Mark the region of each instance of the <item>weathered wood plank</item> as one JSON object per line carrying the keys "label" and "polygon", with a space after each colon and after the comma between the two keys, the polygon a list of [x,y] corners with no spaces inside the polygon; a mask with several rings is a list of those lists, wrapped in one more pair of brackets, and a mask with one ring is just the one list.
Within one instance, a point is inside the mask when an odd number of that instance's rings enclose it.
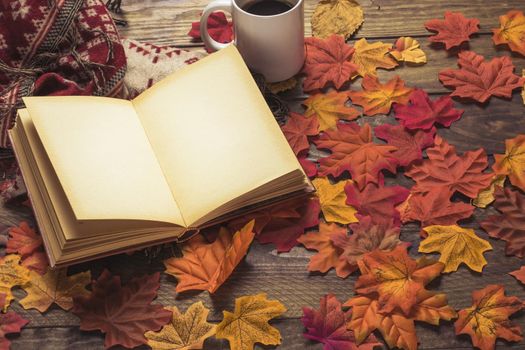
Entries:
{"label": "weathered wood plank", "polygon": [[[503,3],[495,1],[489,2],[482,0],[448,0],[444,1],[424,0],[413,1],[395,0],[381,1],[361,0],[365,15],[365,22],[354,37],[377,38],[407,36],[423,36],[431,34],[424,28],[423,24],[427,19],[442,18],[445,10],[462,11],[466,17],[476,17],[480,19],[480,33],[491,33],[491,29],[499,26],[498,16],[513,8],[525,10],[523,0],[508,0]],[[126,36],[138,39],[159,43],[182,46],[200,44],[191,41],[187,34],[191,27],[191,23],[199,19],[201,10],[211,1],[207,0],[178,1],[162,0],[144,0],[123,1],[123,14],[118,17],[128,21],[129,25],[120,31]],[[316,0],[305,0],[305,29],[307,37],[311,35],[310,19],[317,2]]]}

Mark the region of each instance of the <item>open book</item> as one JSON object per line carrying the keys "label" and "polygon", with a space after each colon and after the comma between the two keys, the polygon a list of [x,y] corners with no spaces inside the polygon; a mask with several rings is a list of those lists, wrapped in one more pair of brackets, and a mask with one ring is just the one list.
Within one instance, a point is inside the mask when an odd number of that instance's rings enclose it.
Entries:
{"label": "open book", "polygon": [[11,141],[19,162],[51,265],[61,266],[141,247],[184,238],[199,229],[274,203],[311,192],[312,188],[236,48],[230,46],[172,74],[131,101],[110,98],[81,96],[24,98],[26,108],[19,110],[16,124],[10,132]]}

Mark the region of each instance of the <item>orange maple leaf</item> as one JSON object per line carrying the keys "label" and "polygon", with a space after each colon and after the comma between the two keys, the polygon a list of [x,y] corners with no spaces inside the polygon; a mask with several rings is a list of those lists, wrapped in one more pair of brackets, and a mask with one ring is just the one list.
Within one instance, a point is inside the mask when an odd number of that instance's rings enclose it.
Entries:
{"label": "orange maple leaf", "polygon": [[525,56],[525,17],[522,11],[516,10],[511,10],[506,14],[499,17],[500,23],[500,28],[494,29],[492,30],[494,34],[492,39],[496,45],[504,44],[508,44],[511,50]]}
{"label": "orange maple leaf", "polygon": [[348,328],[354,331],[355,337],[358,344],[368,337],[375,329],[379,330],[390,348],[397,347],[401,349],[412,350],[417,350],[417,339],[414,321],[420,321],[435,325],[439,325],[439,320],[450,320],[456,317],[456,313],[452,307],[448,306],[446,295],[442,293],[436,293],[422,289],[417,295],[417,302],[411,315],[407,317],[398,311],[395,311],[389,314],[383,314],[379,312],[379,302],[375,299],[364,296],[357,296],[347,301],[344,306],[352,308],[352,319],[347,323]]}
{"label": "orange maple leaf", "polygon": [[183,258],[171,258],[164,261],[166,268],[166,273],[177,277],[179,282],[176,287],[176,292],[182,292],[188,290],[207,290],[213,294],[225,281],[230,276],[234,269],[240,262],[245,255],[255,235],[253,231],[254,225],[253,219],[241,229],[232,235],[226,228],[222,228],[216,240],[209,245],[202,235],[196,236],[183,246]]}
{"label": "orange maple leaf", "polygon": [[435,137],[434,147],[428,148],[427,153],[428,158],[418,163],[413,163],[405,173],[405,175],[413,179],[416,183],[411,192],[447,191],[451,194],[457,191],[471,198],[476,198],[479,192],[489,186],[492,180],[493,174],[482,172],[488,167],[488,161],[484,150],[480,148],[479,150],[465,152],[462,156],[458,156],[454,146],[449,145],[446,141],[439,136]]}
{"label": "orange maple leaf", "polygon": [[345,104],[348,100],[348,95],[344,92],[331,91],[331,92],[324,94],[316,94],[311,96],[302,103],[308,108],[304,113],[307,118],[317,116],[319,123],[319,131],[322,131],[330,129],[335,129],[338,119],[353,120],[360,116],[360,112],[353,108],[345,106]]}
{"label": "orange maple leaf", "polygon": [[306,75],[303,85],[304,91],[309,91],[321,89],[331,82],[337,90],[355,74],[357,67],[349,61],[355,49],[345,43],[344,37],[339,35],[334,34],[326,39],[322,39],[311,37],[305,39],[306,49],[306,57],[303,71]]}
{"label": "orange maple leaf", "polygon": [[281,127],[281,129],[292,149],[296,155],[298,155],[309,148],[308,136],[314,136],[318,134],[319,124],[317,118],[308,118],[297,113],[291,112],[285,125]]}
{"label": "orange maple leaf", "polygon": [[455,330],[456,334],[466,334],[470,335],[473,345],[483,350],[494,350],[496,338],[502,338],[508,341],[518,341],[522,340],[522,335],[520,326],[510,322],[508,317],[524,307],[522,301],[516,296],[506,297],[504,293],[504,287],[500,285],[489,285],[482,289],[472,292],[472,299],[473,303],[471,307],[459,311],[459,317],[455,324]]}
{"label": "orange maple leaf", "polygon": [[525,192],[525,135],[522,134],[510,139],[505,140],[506,150],[504,155],[494,154],[495,162],[492,167],[495,173],[495,174],[508,175],[510,181],[514,186],[518,187]]}
{"label": "orange maple leaf", "polygon": [[397,75],[385,84],[381,84],[379,80],[376,76],[366,75],[362,82],[363,91],[349,91],[348,94],[353,104],[361,105],[364,109],[364,115],[371,116],[378,114],[388,114],[393,103],[405,105],[408,103],[413,89],[405,86],[403,80]]}
{"label": "orange maple leaf", "polygon": [[425,285],[440,274],[444,268],[444,264],[440,262],[423,257],[417,260],[417,261],[408,256],[405,246],[398,246],[390,252],[376,250],[364,256],[358,263],[361,275],[356,282],[355,289],[357,293],[367,295],[378,295],[379,308],[380,312],[390,313],[397,309],[401,310],[405,316],[409,316],[413,308],[417,303],[417,295],[420,291],[425,290]]}
{"label": "orange maple leaf", "polygon": [[335,177],[339,176],[345,171],[349,171],[358,188],[361,190],[365,187],[367,183],[379,183],[380,172],[383,168],[395,174],[397,162],[391,154],[398,149],[392,146],[377,144],[373,142],[371,127],[366,123],[361,127],[355,123],[337,125],[337,130],[328,130],[315,142],[318,148],[331,150],[332,154],[320,160],[319,176],[333,175]]}
{"label": "orange maple leaf", "polygon": [[308,267],[308,271],[318,271],[324,273],[335,267],[337,276],[345,278],[356,270],[356,266],[348,264],[347,260],[340,257],[343,251],[341,248],[336,247],[332,241],[333,237],[343,237],[347,235],[347,229],[334,223],[328,224],[322,221],[319,224],[319,232],[311,232],[304,234],[297,239],[298,242],[304,245],[307,249],[315,250],[319,252],[311,257]]}
{"label": "orange maple leaf", "polygon": [[352,56],[352,61],[357,67],[357,74],[361,76],[372,75],[377,75],[376,68],[390,69],[395,68],[399,64],[388,54],[392,48],[392,45],[379,42],[368,43],[366,39],[363,38],[354,43],[354,48],[355,50]]}

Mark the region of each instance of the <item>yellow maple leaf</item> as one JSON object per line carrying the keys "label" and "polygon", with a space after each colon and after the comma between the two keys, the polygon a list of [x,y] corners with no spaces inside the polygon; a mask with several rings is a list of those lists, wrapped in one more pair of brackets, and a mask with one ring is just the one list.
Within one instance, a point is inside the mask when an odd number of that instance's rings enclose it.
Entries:
{"label": "yellow maple leaf", "polygon": [[427,59],[426,55],[420,47],[420,43],[416,39],[409,37],[400,37],[394,45],[394,49],[389,53],[398,61],[403,61],[413,63],[426,63]]}
{"label": "yellow maple leaf", "polygon": [[477,196],[472,202],[473,205],[480,208],[486,208],[489,204],[493,202],[495,198],[494,194],[496,187],[503,187],[507,175],[495,175],[492,180],[490,184],[487,188],[480,191]]}
{"label": "yellow maple leaf", "polygon": [[484,251],[493,250],[489,242],[478,237],[472,229],[463,228],[457,225],[444,226],[438,225],[432,225],[422,229],[428,233],[428,237],[421,242],[419,248],[419,252],[425,253],[440,252],[441,254],[439,261],[445,264],[444,273],[456,271],[461,263],[465,263],[469,268],[480,273],[487,263],[483,255]]}
{"label": "yellow maple leaf", "polygon": [[525,191],[525,134],[515,136],[517,137],[505,140],[506,150],[504,155],[498,154],[494,154],[494,160],[493,169],[495,174],[508,175],[511,184]]}
{"label": "yellow maple leaf", "polygon": [[286,309],[278,300],[268,300],[266,294],[262,293],[257,295],[240,297],[235,300],[235,308],[234,313],[223,311],[224,318],[217,326],[216,338],[229,340],[231,350],[252,350],[255,343],[261,343],[265,345],[279,345],[281,342],[281,336],[279,330],[269,325],[268,321],[284,313]]}
{"label": "yellow maple leaf", "polygon": [[43,313],[54,303],[67,311],[73,307],[73,297],[75,297],[89,294],[89,292],[85,287],[91,283],[91,275],[90,271],[86,271],[69,276],[67,274],[67,269],[51,270],[49,268],[43,276],[31,270],[30,274],[31,282],[22,287],[27,292],[27,296],[19,301],[24,309],[29,309],[34,308]]}
{"label": "yellow maple leaf", "polygon": [[353,108],[345,105],[349,99],[347,93],[343,92],[332,91],[325,94],[320,93],[311,96],[302,103],[308,108],[303,115],[308,118],[316,115],[319,122],[319,131],[324,131],[330,129],[335,129],[338,119],[353,120],[360,116],[360,112]]}
{"label": "yellow maple leaf", "polygon": [[346,40],[360,27],[364,20],[363,11],[360,5],[355,0],[321,0],[317,5],[311,18],[311,21],[313,36],[324,38],[328,37],[333,34],[344,35]]}
{"label": "yellow maple leaf", "polygon": [[297,86],[298,80],[294,77],[292,77],[288,79],[283,81],[272,83],[268,83],[267,85],[271,92],[275,94],[289,90],[290,90]]}
{"label": "yellow maple leaf", "polygon": [[11,289],[16,286],[23,286],[29,282],[30,274],[29,270],[19,264],[20,260],[20,256],[15,254],[10,254],[0,259],[0,294],[5,294],[5,302],[3,306],[3,311],[5,312],[14,298]]}
{"label": "yellow maple leaf", "polygon": [[200,301],[191,305],[183,315],[176,306],[164,308],[171,311],[173,315],[171,322],[164,326],[159,332],[149,331],[144,334],[147,340],[147,344],[154,350],[185,350],[202,349],[204,341],[215,334],[216,326],[207,322],[209,311]]}
{"label": "yellow maple leaf", "polygon": [[341,181],[334,184],[331,184],[329,179],[325,177],[321,178],[317,178],[312,181],[317,191],[317,195],[320,201],[322,212],[327,222],[335,222],[343,224],[358,222],[358,219],[355,217],[356,209],[351,206],[346,204],[346,194],[344,189],[346,185],[353,182],[351,180]]}
{"label": "yellow maple leaf", "polygon": [[392,69],[398,65],[396,61],[387,53],[392,49],[392,45],[381,42],[368,43],[366,39],[362,38],[353,45],[355,50],[350,61],[357,66],[358,75],[362,76],[369,75],[376,75],[376,68]]}
{"label": "yellow maple leaf", "polygon": [[525,56],[525,17],[522,11],[516,10],[510,10],[508,13],[499,17],[500,23],[500,28],[493,29],[493,40],[496,45],[504,44],[508,44],[511,50]]}

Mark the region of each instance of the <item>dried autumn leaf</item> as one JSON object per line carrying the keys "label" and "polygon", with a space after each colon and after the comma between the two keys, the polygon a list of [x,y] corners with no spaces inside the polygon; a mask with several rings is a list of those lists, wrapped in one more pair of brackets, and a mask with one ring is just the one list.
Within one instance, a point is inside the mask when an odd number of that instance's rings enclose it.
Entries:
{"label": "dried autumn leaf", "polygon": [[[5,336],[8,334],[19,333],[24,326],[30,322],[14,312],[10,312],[4,313],[0,313],[0,350],[10,350],[10,343],[9,339]],[[0,305],[6,305],[5,294],[0,294]]]}
{"label": "dried autumn leaf", "polygon": [[516,10],[510,10],[508,13],[499,17],[500,24],[500,28],[492,29],[494,34],[492,38],[496,45],[504,44],[508,44],[511,50],[525,56],[525,17],[522,11]]}
{"label": "dried autumn leaf", "polygon": [[445,226],[437,225],[433,225],[422,228],[429,236],[420,243],[418,252],[429,253],[437,252],[441,253],[439,261],[445,264],[444,273],[457,271],[460,264],[465,263],[472,271],[480,272],[487,263],[483,255],[484,251],[493,250],[489,242],[478,237],[472,229],[463,228],[456,225]]}
{"label": "dried autumn leaf", "polygon": [[415,39],[411,37],[400,37],[395,43],[393,49],[389,52],[397,61],[401,62],[401,61],[418,64],[427,62],[427,58],[425,53],[420,47],[420,43]]}
{"label": "dried autumn leaf", "polygon": [[320,164],[319,175],[322,176],[332,175],[336,177],[340,176],[344,171],[349,171],[358,188],[364,188],[367,183],[378,183],[382,168],[395,173],[397,163],[391,154],[397,149],[391,146],[377,144],[373,142],[371,127],[366,123],[361,127],[355,123],[349,124],[341,124],[337,125],[337,130],[328,130],[315,142],[318,148],[331,150],[333,152],[327,157],[321,159]]}
{"label": "dried autumn leaf", "polygon": [[434,19],[425,22],[425,26],[427,30],[437,32],[437,34],[428,38],[432,42],[444,43],[447,50],[455,46],[459,46],[461,43],[469,41],[469,37],[473,34],[479,32],[479,20],[475,18],[469,19],[465,18],[463,14],[459,12],[454,12],[446,11],[444,15],[444,20]]}
{"label": "dried autumn leaf", "polygon": [[387,69],[392,69],[399,65],[388,53],[391,49],[393,45],[380,42],[368,43],[365,38],[362,38],[354,43],[354,50],[351,61],[357,68],[357,74],[363,77],[370,75],[374,76],[377,74],[376,69],[380,68]]}
{"label": "dried autumn leaf", "polygon": [[13,227],[9,229],[9,233],[10,237],[7,243],[6,250],[7,253],[17,253],[23,257],[26,257],[32,254],[42,246],[42,238],[31,228],[27,222],[21,221],[18,227]]}
{"label": "dried autumn leaf", "polygon": [[409,129],[414,130],[420,129],[425,130],[429,130],[433,128],[435,124],[439,124],[443,126],[448,127],[462,116],[464,110],[454,109],[454,104],[450,96],[446,95],[432,101],[428,95],[424,90],[416,89],[410,94],[410,104],[406,105],[398,105],[394,106],[395,116],[403,126]]}
{"label": "dried autumn leaf", "polygon": [[345,104],[348,100],[348,96],[346,92],[331,91],[325,94],[316,94],[311,96],[302,103],[308,108],[304,113],[307,118],[315,117],[316,115],[319,122],[319,131],[323,131],[336,128],[337,121],[341,119],[348,120],[354,120],[360,116],[360,112],[351,107],[347,107]]}
{"label": "dried autumn leaf", "polygon": [[417,295],[417,302],[411,316],[407,317],[396,310],[392,313],[387,315],[379,313],[379,304],[377,300],[364,296],[357,296],[348,301],[343,305],[352,308],[352,319],[348,324],[348,328],[353,330],[358,343],[364,339],[377,328],[380,332],[390,348],[399,347],[400,349],[417,350],[417,339],[414,325],[414,321],[420,321],[435,325],[439,325],[439,320],[450,320],[458,316],[452,307],[448,306],[446,295],[441,293],[436,293],[425,290],[420,290]]}
{"label": "dried autumn leaf", "polygon": [[525,69],[523,69],[522,72],[522,78],[524,83],[523,84],[522,92],[521,94],[524,105],[525,105]]}
{"label": "dried autumn leaf", "polygon": [[332,83],[336,89],[341,88],[343,84],[350,80],[351,77],[355,75],[357,68],[350,60],[354,50],[351,46],[347,45],[343,37],[339,35],[333,35],[325,39],[313,38],[305,38],[306,50],[306,57],[303,72],[307,75],[303,82],[303,90],[306,92],[324,88],[327,84]]}
{"label": "dried autumn leaf", "polygon": [[521,284],[525,284],[525,266],[521,266],[520,269],[510,272],[509,275],[511,275],[517,279]]}
{"label": "dried autumn leaf", "polygon": [[405,86],[403,80],[397,75],[385,84],[381,84],[376,76],[367,75],[363,78],[362,85],[363,91],[349,91],[348,95],[353,103],[362,106],[364,110],[364,115],[371,116],[378,114],[387,114],[389,113],[393,103],[406,104],[409,102],[409,97],[413,90]]}
{"label": "dried autumn leaf", "polygon": [[268,321],[284,313],[286,309],[283,304],[276,300],[268,300],[266,294],[262,293],[257,295],[247,296],[236,298],[235,303],[235,309],[233,313],[227,311],[223,311],[224,319],[217,325],[216,332],[216,338],[221,339],[226,339],[229,341],[231,350],[252,350],[255,343],[260,343],[266,345],[279,345],[281,342],[281,336],[279,330],[271,326]]}
{"label": "dried autumn leaf", "polygon": [[346,204],[346,194],[344,189],[347,184],[353,182],[349,180],[338,182],[334,184],[331,184],[328,178],[323,177],[314,179],[312,182],[316,189],[316,193],[319,198],[322,212],[326,221],[331,222],[336,222],[342,224],[346,224],[359,221],[355,218],[356,209]]}
{"label": "dried autumn leaf", "polygon": [[307,331],[302,335],[307,339],[322,343],[324,344],[323,350],[348,350],[352,349],[367,350],[372,350],[377,346],[383,345],[372,335],[366,338],[358,347],[356,343],[353,331],[346,329],[346,323],[350,321],[351,315],[351,311],[343,312],[341,304],[333,294],[329,294],[322,297],[320,301],[320,309],[316,310],[307,307],[303,307],[303,313],[302,322]]}
{"label": "dried autumn leaf", "polygon": [[347,39],[360,27],[364,20],[363,11],[360,5],[355,0],[321,0],[317,5],[312,15],[311,20],[312,31],[314,36],[325,38],[333,34],[343,35]]}
{"label": "dried autumn leaf", "polygon": [[447,87],[456,88],[450,95],[471,99],[483,103],[488,100],[491,96],[495,96],[510,99],[512,95],[513,90],[523,86],[525,80],[514,73],[514,66],[510,58],[506,56],[496,57],[489,61],[485,61],[484,57],[471,51],[463,51],[458,54],[458,64],[461,69],[448,69],[442,70],[439,74],[439,80]]}
{"label": "dried autumn leaf", "polygon": [[186,350],[203,349],[203,344],[206,339],[214,335],[216,330],[216,326],[207,322],[209,311],[203,304],[201,300],[191,305],[183,315],[176,306],[165,308],[172,312],[172,317],[171,322],[164,326],[157,332],[149,331],[144,334],[147,340],[147,344],[154,350]]}
{"label": "dried autumn leaf", "polygon": [[489,186],[492,178],[492,174],[483,172],[488,165],[487,157],[483,149],[465,152],[461,157],[456,154],[455,147],[450,145],[443,139],[439,136],[435,136],[434,146],[426,150],[428,158],[420,162],[413,163],[405,173],[405,175],[413,179],[417,184],[412,188],[412,192],[446,191],[451,194],[457,191],[465,195],[470,198],[476,198],[479,191]]}
{"label": "dried autumn leaf", "polygon": [[[233,38],[233,23],[227,20],[226,15],[222,12],[218,11],[212,13],[208,18],[208,31],[211,37],[216,41],[222,43],[229,43]],[[192,22],[191,26],[191,30],[186,34],[195,39],[201,41],[200,28],[200,21]]]}
{"label": "dried autumn leaf", "polygon": [[358,214],[362,216],[370,216],[372,220],[377,223],[388,223],[393,220],[394,224],[398,225],[400,217],[399,213],[395,207],[406,199],[409,194],[409,190],[401,186],[384,186],[382,183],[378,186],[374,184],[368,184],[361,192],[354,184],[349,184],[344,188],[347,195],[347,203],[357,209]]}
{"label": "dried autumn leaf", "polygon": [[30,271],[26,268],[20,265],[19,266],[20,259],[20,255],[10,254],[0,259],[0,294],[5,294],[4,303],[0,305],[4,312],[6,311],[14,297],[11,291],[12,288],[16,286],[25,286],[30,280]]}
{"label": "dried autumn leaf", "polygon": [[502,189],[498,187],[495,192],[495,201],[493,205],[501,214],[489,216],[479,224],[491,237],[502,239],[507,242],[506,247],[506,255],[515,255],[521,258],[525,257],[525,196],[518,191],[514,191],[509,188]]}
{"label": "dried autumn leaf", "polygon": [[377,250],[365,255],[358,263],[361,274],[355,284],[355,291],[360,294],[367,295],[374,294],[378,294],[379,311],[383,313],[390,313],[397,309],[401,310],[405,316],[409,316],[413,308],[417,303],[417,295],[419,291],[425,290],[425,285],[427,284],[441,273],[444,267],[443,263],[428,259],[424,257],[417,260],[417,261],[408,256],[405,246],[398,246],[389,252]]}
{"label": "dried autumn leaf", "polygon": [[46,254],[43,252],[35,252],[23,259],[21,265],[32,271],[34,271],[41,275],[45,274],[49,267],[49,263]]}
{"label": "dried autumn leaf", "polygon": [[500,285],[489,285],[482,289],[472,292],[472,299],[473,303],[471,307],[459,311],[459,317],[455,324],[455,330],[456,334],[467,334],[471,337],[473,345],[482,350],[494,350],[496,338],[502,338],[508,341],[518,341],[522,340],[521,330],[520,326],[512,323],[508,318],[509,316],[523,308],[523,304],[520,299],[514,296],[508,298],[504,294],[504,287]]}
{"label": "dried autumn leaf", "polygon": [[273,94],[278,94],[278,93],[290,90],[296,87],[298,82],[297,78],[293,77],[286,80],[278,82],[272,83],[267,83],[267,85],[270,90]]}
{"label": "dried autumn leaf", "polygon": [[377,137],[386,141],[388,145],[394,146],[398,149],[392,153],[393,157],[396,158],[400,166],[407,166],[416,160],[419,160],[423,158],[422,150],[431,146],[434,144],[435,129],[433,128],[428,131],[419,130],[411,131],[400,125],[395,125],[386,124],[375,127],[374,132]]}
{"label": "dried autumn leaf", "polygon": [[298,160],[306,175],[310,178],[317,176],[317,165],[312,161],[306,158],[306,156],[301,156],[303,157],[298,157]]}
{"label": "dried autumn leaf", "polygon": [[476,198],[472,200],[472,204],[477,207],[481,208],[485,208],[494,201],[495,197],[494,198],[494,193],[497,187],[503,187],[506,179],[506,175],[494,175],[489,186],[479,192]]}
{"label": "dried autumn leaf", "polygon": [[238,230],[251,220],[255,220],[254,230],[257,235],[257,240],[263,244],[271,243],[275,245],[278,252],[287,252],[298,244],[296,238],[304,233],[305,229],[316,226],[319,224],[320,204],[317,197],[313,197],[306,200],[302,198],[282,203],[264,210],[258,211],[236,219],[228,223],[228,227],[234,230]]}
{"label": "dried autumn leaf", "polygon": [[330,238],[334,246],[340,249],[339,260],[345,260],[353,270],[357,269],[357,264],[366,254],[376,250],[390,251],[399,245],[409,245],[405,242],[402,242],[399,238],[400,232],[400,228],[394,224],[392,220],[388,223],[374,223],[369,216],[359,217],[359,223],[349,225],[352,235],[343,234],[332,235]]}
{"label": "dried autumn leaf", "polygon": [[495,173],[495,174],[508,175],[511,184],[525,191],[525,135],[518,135],[514,138],[505,140],[506,150],[504,155],[496,154],[494,156],[495,161],[492,167]]}
{"label": "dried autumn leaf", "polygon": [[311,257],[308,267],[308,271],[318,271],[324,273],[333,268],[335,268],[337,276],[344,278],[348,277],[353,272],[356,270],[356,266],[350,266],[345,259],[341,259],[340,257],[343,252],[343,250],[334,245],[333,240],[337,240],[340,237],[344,237],[348,234],[346,228],[340,226],[334,223],[330,224],[321,221],[319,225],[319,232],[309,232],[299,237],[298,242],[302,244],[308,249],[317,251],[319,252]]}
{"label": "dried autumn leaf", "polygon": [[180,293],[189,290],[207,290],[213,294],[227,279],[246,254],[255,235],[253,231],[254,225],[253,219],[241,229],[232,235],[226,228],[222,228],[216,240],[209,245],[202,235],[195,236],[182,247],[183,254],[182,258],[173,257],[164,261],[166,268],[166,273],[174,276],[179,280],[175,290]]}
{"label": "dried autumn leaf", "polygon": [[376,329],[380,331],[384,339],[389,347],[410,350],[417,350],[417,339],[413,320],[406,317],[396,312],[385,314],[379,312],[379,304],[377,300],[364,296],[356,296],[345,303],[344,306],[352,307],[352,319],[348,324],[348,328],[354,332],[358,345],[372,333]]}
{"label": "dried autumn leaf", "polygon": [[470,204],[462,202],[454,202],[450,201],[450,193],[446,191],[437,190],[424,193],[414,193],[410,195],[402,220],[404,223],[412,221],[417,221],[421,222],[421,227],[436,225],[454,225],[460,220],[468,218],[472,215],[475,208]]}
{"label": "dried autumn leaf", "polygon": [[67,269],[54,270],[50,269],[42,276],[34,272],[30,273],[31,283],[22,287],[28,295],[19,302],[25,310],[33,308],[43,313],[54,303],[67,311],[73,307],[73,297],[85,296],[90,293],[84,288],[91,283],[91,275],[90,271],[86,271],[69,276],[67,274]]}
{"label": "dried autumn leaf", "polygon": [[134,278],[126,284],[121,286],[120,276],[112,276],[108,270],[104,270],[96,281],[92,282],[92,293],[86,296],[80,296],[74,297],[73,313],[80,318],[80,329],[88,331],[99,330],[106,334],[104,344],[106,348],[118,345],[131,348],[147,343],[144,333],[149,330],[156,331],[171,320],[171,312],[163,309],[162,305],[155,305],[150,303],[156,298],[158,289],[160,285],[159,281],[160,273],[156,273],[138,278]]}
{"label": "dried autumn leaf", "polygon": [[304,151],[309,149],[308,136],[314,136],[318,134],[319,124],[316,117],[311,118],[307,118],[297,113],[291,112],[285,125],[281,128],[292,149],[296,155]]}

